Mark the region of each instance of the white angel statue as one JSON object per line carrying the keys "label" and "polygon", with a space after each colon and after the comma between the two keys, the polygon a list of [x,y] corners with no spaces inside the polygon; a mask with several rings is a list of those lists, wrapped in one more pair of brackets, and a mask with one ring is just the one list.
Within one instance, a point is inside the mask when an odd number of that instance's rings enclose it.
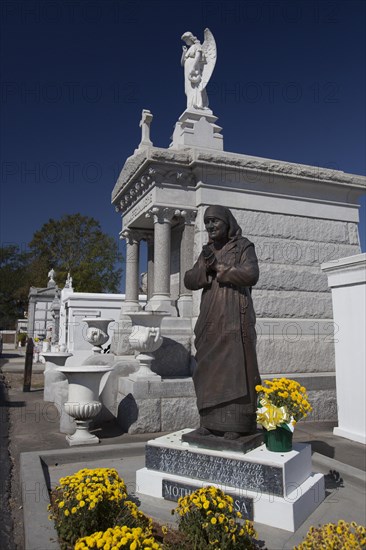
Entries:
{"label": "white angel statue", "polygon": [[56,273],[55,272],[53,268],[48,272],[49,283],[53,283],[55,282],[54,278]]}
{"label": "white angel statue", "polygon": [[185,32],[181,38],[188,46],[183,46],[183,51],[181,59],[181,65],[184,66],[185,92],[187,99],[187,109],[193,108],[196,109],[208,109],[209,104],[206,87],[216,65],[217,52],[215,40],[210,30],[207,27],[204,32],[204,41],[202,45],[198,39],[190,32]]}

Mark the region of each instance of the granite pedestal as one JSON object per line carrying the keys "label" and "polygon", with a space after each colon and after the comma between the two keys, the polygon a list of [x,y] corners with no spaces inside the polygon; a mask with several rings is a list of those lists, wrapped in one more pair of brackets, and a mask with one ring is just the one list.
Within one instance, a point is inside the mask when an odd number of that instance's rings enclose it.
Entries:
{"label": "granite pedestal", "polygon": [[198,488],[209,485],[219,487],[234,498],[234,507],[243,513],[243,517],[267,525],[294,532],[325,498],[324,475],[311,471],[311,445],[299,443],[295,444],[292,451],[284,453],[269,452],[263,444],[245,454],[237,451],[224,451],[202,448],[182,441],[182,435],[193,430],[184,429],[148,442],[146,448],[146,467],[136,472],[136,480],[137,492],[154,497],[175,500],[192,492]]}
{"label": "granite pedestal", "polygon": [[235,439],[230,439],[211,433],[204,435],[201,434],[199,429],[197,429],[181,435],[182,442],[186,442],[194,446],[206,448],[213,450],[232,451],[238,451],[244,453],[246,453],[259,446],[263,443],[263,430],[257,430],[255,434],[241,436]]}
{"label": "granite pedestal", "polygon": [[118,381],[118,391],[117,398],[118,404],[117,421],[124,431],[129,434],[142,433],[167,432],[179,429],[187,423],[192,426],[199,426],[199,415],[197,410],[195,393],[192,378],[187,377],[164,379],[140,379],[134,380],[127,377],[120,377]]}

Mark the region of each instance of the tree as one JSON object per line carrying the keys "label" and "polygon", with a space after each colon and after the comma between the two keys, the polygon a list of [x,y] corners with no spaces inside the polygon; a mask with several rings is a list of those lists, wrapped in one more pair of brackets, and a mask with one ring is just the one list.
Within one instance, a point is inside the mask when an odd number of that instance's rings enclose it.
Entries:
{"label": "tree", "polygon": [[118,292],[121,275],[121,268],[117,266],[123,261],[116,243],[113,238],[103,232],[99,223],[94,218],[83,216],[79,214],[65,215],[58,220],[50,219],[33,236],[30,246],[32,261],[30,266],[31,282],[32,286],[38,286],[41,274],[43,282],[41,286],[45,286],[45,278],[48,272],[52,267],[56,272],[56,281],[60,287],[66,279],[68,272],[72,275],[74,288],[80,292]]}
{"label": "tree", "polygon": [[24,312],[27,308],[27,303],[29,287],[27,284],[29,256],[24,252],[20,251],[16,245],[8,245],[0,248],[0,329],[14,329],[16,320],[23,317]]}

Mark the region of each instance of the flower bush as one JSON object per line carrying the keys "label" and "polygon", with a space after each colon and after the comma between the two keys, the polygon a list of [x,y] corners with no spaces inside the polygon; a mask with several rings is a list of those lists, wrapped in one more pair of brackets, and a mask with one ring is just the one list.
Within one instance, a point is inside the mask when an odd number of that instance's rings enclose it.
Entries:
{"label": "flower bush", "polygon": [[130,550],[144,549],[145,550],[160,550],[162,547],[157,543],[149,530],[144,530],[140,527],[136,528],[130,528],[124,525],[107,529],[104,533],[100,531],[86,537],[80,538],[75,545],[75,550],[86,550],[93,549],[116,550],[122,548],[127,548]]}
{"label": "flower bush", "polygon": [[185,547],[200,550],[209,548],[230,550],[238,548],[245,549],[253,549],[258,548],[255,541],[256,533],[250,520],[240,524],[241,512],[234,512],[233,499],[217,488],[211,486],[199,489],[187,496],[178,500],[178,507],[172,512],[178,514],[179,530],[185,534],[190,545]]}
{"label": "flower bush", "polygon": [[20,341],[21,345],[21,346],[25,346],[26,342],[28,336],[27,333],[18,333],[17,336],[17,340],[18,344]]}
{"label": "flower bush", "polygon": [[152,521],[140,511],[134,503],[128,500],[125,483],[119,476],[115,469],[101,468],[97,469],[83,469],[73,475],[61,478],[57,487],[51,493],[50,518],[54,520],[60,541],[62,550],[67,550],[73,547],[77,539],[91,534],[97,531],[104,531],[116,525],[125,525],[129,527],[140,527],[151,530]]}
{"label": "flower bush", "polygon": [[[83,469],[73,475],[62,478],[51,494],[50,516],[55,522],[62,550],[86,550],[91,549],[116,550],[125,548],[129,550],[231,550],[258,549],[257,535],[250,521],[241,519],[241,513],[235,511],[232,497],[217,488],[211,486],[196,490],[194,493],[178,500],[178,505],[171,513],[178,515],[178,526],[179,530],[155,523],[138,509],[134,503],[128,500],[125,483],[114,469],[100,468],[98,469]],[[350,523],[340,520],[337,524],[331,523],[317,527],[311,527],[304,540],[293,550],[346,550],[366,548],[366,528],[354,522]],[[300,394],[305,394],[300,387]]]}
{"label": "flower bush", "polygon": [[280,426],[287,427],[293,431],[294,425],[302,418],[306,417],[312,408],[309,402],[305,387],[301,386],[298,382],[286,378],[274,379],[272,380],[265,380],[263,385],[257,385],[255,389],[259,395],[257,414],[257,422],[263,426],[266,430],[273,430]]}
{"label": "flower bush", "polygon": [[302,543],[294,548],[294,550],[306,550],[310,549],[317,550],[345,550],[356,549],[360,550],[366,548],[366,527],[358,525],[354,522],[350,523],[341,520],[336,524],[330,523],[317,527],[311,527]]}

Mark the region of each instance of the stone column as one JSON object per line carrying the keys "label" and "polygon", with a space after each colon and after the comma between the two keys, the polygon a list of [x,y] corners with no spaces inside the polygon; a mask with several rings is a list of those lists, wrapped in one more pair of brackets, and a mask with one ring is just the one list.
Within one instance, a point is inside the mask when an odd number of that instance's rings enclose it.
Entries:
{"label": "stone column", "polygon": [[134,355],[134,352],[129,343],[128,339],[131,333],[132,327],[131,319],[124,313],[128,311],[137,311],[141,309],[139,302],[139,247],[141,236],[135,231],[127,228],[121,232],[121,238],[126,238],[126,281],[125,300],[122,304],[118,326],[113,327],[113,332],[111,344],[111,352],[116,355]]}
{"label": "stone column", "polygon": [[194,238],[195,220],[197,212],[196,210],[181,210],[181,215],[184,219],[184,224],[180,248],[180,271],[178,309],[180,317],[192,317],[192,291],[188,289],[184,286],[184,278],[185,272],[193,267],[193,254]]}
{"label": "stone column", "polygon": [[28,325],[27,329],[28,337],[33,338],[34,338],[35,316],[35,298],[34,294],[35,290],[32,286],[29,294],[28,313]]}
{"label": "stone column", "polygon": [[177,316],[177,309],[172,305],[170,293],[170,266],[171,244],[171,224],[172,218],[176,215],[180,215],[180,211],[174,208],[164,207],[154,207],[147,213],[147,217],[153,217],[154,225],[154,292],[145,309],[152,311],[165,311],[169,313],[173,316]]}
{"label": "stone column", "polygon": [[57,287],[55,297],[51,305],[51,313],[54,320],[53,325],[52,339],[51,344],[53,345],[57,345],[59,341],[60,325],[60,292],[61,292]]}
{"label": "stone column", "polygon": [[132,230],[126,229],[121,234],[122,238],[126,238],[126,280],[125,301],[122,307],[122,311],[137,311],[140,309],[139,300],[139,248],[140,242],[139,235]]}
{"label": "stone column", "polygon": [[151,235],[145,235],[144,239],[146,240],[147,244],[147,299],[149,300],[152,298],[154,289],[154,235],[152,231]]}

